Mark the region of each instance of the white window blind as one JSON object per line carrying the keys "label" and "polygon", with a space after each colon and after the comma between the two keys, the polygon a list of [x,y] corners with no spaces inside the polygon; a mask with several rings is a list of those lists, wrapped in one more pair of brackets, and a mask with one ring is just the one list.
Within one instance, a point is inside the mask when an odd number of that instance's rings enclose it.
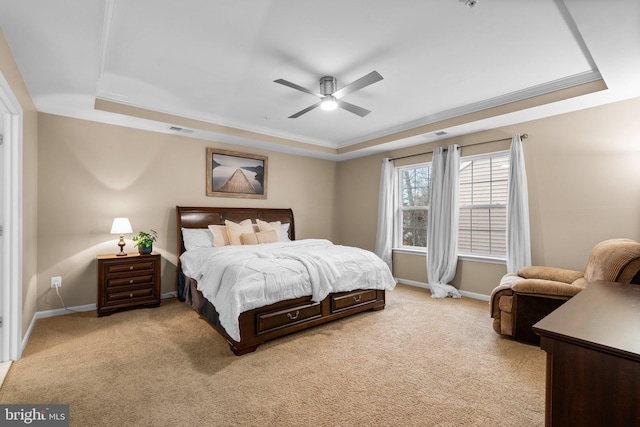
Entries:
{"label": "white window blind", "polygon": [[460,212],[459,227],[459,254],[482,255],[502,258],[506,258],[506,210],[509,164],[509,156],[507,152],[502,152],[486,155],[462,158],[460,168],[460,182],[459,205]]}

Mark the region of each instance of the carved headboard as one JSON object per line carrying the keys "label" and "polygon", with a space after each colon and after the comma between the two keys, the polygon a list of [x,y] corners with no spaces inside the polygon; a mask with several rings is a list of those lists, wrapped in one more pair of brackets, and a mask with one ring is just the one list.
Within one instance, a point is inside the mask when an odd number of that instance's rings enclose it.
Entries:
{"label": "carved headboard", "polygon": [[289,223],[289,238],[295,241],[295,230],[293,213],[291,209],[247,208],[193,207],[176,206],[178,257],[185,251],[184,243],[182,237],[182,228],[206,228],[210,225],[224,225],[226,219],[237,223],[249,218],[255,223],[257,219],[267,222],[279,221],[282,223]]}

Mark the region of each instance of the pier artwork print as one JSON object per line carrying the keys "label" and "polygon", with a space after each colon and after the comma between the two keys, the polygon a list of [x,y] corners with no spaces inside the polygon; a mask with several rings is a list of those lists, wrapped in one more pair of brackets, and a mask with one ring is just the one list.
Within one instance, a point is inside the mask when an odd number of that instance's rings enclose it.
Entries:
{"label": "pier artwork print", "polygon": [[253,198],[267,199],[267,166],[268,160],[267,156],[263,156],[237,152],[211,148],[207,148],[207,196]]}

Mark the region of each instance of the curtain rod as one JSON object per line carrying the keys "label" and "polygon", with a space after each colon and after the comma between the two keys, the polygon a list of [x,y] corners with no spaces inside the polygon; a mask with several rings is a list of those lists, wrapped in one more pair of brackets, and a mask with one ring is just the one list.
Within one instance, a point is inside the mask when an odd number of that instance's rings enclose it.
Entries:
{"label": "curtain rod", "polygon": [[[513,138],[511,137],[509,138],[505,138],[487,141],[480,142],[466,145],[461,147],[461,149],[467,147],[497,142],[510,140]],[[413,157],[423,155],[429,154],[433,153],[433,150],[429,151],[415,154],[398,157],[392,158],[388,160],[396,160]],[[520,134],[521,139],[525,139],[528,138],[528,134],[524,133],[525,134]]]}

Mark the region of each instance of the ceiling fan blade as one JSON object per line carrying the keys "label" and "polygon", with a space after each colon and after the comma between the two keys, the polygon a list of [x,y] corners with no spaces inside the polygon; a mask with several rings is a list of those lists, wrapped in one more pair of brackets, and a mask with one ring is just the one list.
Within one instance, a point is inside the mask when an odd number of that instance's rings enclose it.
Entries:
{"label": "ceiling fan blade", "polygon": [[357,80],[333,93],[332,95],[338,99],[348,94],[372,84],[377,82],[383,79],[381,75],[375,71],[374,71]]}
{"label": "ceiling fan blade", "polygon": [[319,93],[317,93],[296,84],[283,79],[278,79],[273,82],[278,83],[289,87],[306,93],[312,95],[316,97],[321,98],[324,96]]}
{"label": "ceiling fan blade", "polygon": [[289,118],[297,118],[302,115],[320,106],[321,104],[321,102],[319,102],[306,108],[288,117]]}
{"label": "ceiling fan blade", "polygon": [[339,107],[344,109],[361,117],[364,117],[370,113],[371,111],[347,102],[337,99],[336,101]]}

